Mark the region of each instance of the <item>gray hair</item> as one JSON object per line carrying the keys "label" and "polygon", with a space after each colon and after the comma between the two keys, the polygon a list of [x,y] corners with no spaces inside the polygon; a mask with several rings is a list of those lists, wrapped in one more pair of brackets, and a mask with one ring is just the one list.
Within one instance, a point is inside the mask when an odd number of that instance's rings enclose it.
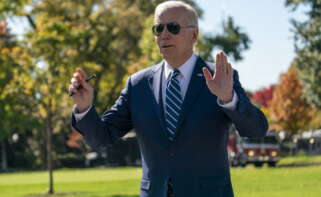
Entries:
{"label": "gray hair", "polygon": [[155,18],[158,18],[159,15],[166,10],[173,8],[181,8],[185,10],[186,12],[187,18],[190,24],[187,25],[195,25],[198,29],[198,15],[195,9],[190,5],[184,2],[180,1],[167,1],[158,5],[155,10]]}

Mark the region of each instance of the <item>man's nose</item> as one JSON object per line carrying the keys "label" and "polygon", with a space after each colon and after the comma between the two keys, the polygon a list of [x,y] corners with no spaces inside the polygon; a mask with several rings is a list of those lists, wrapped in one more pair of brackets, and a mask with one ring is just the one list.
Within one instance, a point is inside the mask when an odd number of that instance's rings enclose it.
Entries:
{"label": "man's nose", "polygon": [[162,39],[166,39],[170,38],[171,34],[167,29],[167,27],[165,26],[163,31],[160,36],[161,36]]}

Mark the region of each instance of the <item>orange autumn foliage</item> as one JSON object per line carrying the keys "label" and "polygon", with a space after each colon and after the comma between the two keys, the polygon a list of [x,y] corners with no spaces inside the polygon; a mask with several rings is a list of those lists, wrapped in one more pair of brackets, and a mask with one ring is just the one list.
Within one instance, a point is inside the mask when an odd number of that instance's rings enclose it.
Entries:
{"label": "orange autumn foliage", "polygon": [[305,130],[311,119],[312,113],[311,114],[312,109],[310,105],[302,97],[302,87],[301,83],[299,79],[299,74],[297,70],[293,67],[288,70],[288,72],[281,75],[279,83],[275,88],[272,100],[269,107],[269,112],[273,120],[273,125],[274,129],[278,130],[282,130],[286,131],[288,136],[290,136],[301,131]]}
{"label": "orange autumn foliage", "polygon": [[76,148],[81,149],[83,144],[83,138],[81,134],[76,131],[77,130],[72,129],[72,131],[67,142],[67,145],[72,148]]}

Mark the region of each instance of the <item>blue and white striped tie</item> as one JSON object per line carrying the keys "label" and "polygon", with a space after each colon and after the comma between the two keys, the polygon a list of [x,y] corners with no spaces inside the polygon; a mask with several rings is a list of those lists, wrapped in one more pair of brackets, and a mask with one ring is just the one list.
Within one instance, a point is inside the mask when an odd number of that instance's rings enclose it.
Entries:
{"label": "blue and white striped tie", "polygon": [[174,138],[176,133],[178,120],[180,115],[182,103],[182,99],[181,90],[179,82],[177,78],[180,74],[180,72],[178,69],[174,69],[170,80],[167,86],[166,91],[166,98],[165,103],[166,101],[165,109],[166,113],[165,116],[166,124],[166,128],[170,140],[173,141]]}

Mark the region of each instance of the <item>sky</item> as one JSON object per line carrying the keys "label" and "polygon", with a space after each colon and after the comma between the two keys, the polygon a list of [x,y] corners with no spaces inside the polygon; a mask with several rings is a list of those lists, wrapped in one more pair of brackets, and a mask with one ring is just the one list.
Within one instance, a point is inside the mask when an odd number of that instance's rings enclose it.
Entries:
{"label": "sky", "polygon": [[[252,91],[261,89],[277,83],[281,73],[286,72],[295,56],[293,34],[291,31],[290,19],[293,18],[301,20],[305,19],[302,9],[296,12],[292,12],[284,6],[285,0],[194,0],[204,11],[203,19],[200,20],[200,28],[202,32],[217,34],[222,30],[222,21],[228,16],[232,16],[236,25],[240,26],[242,30],[248,34],[252,42],[249,49],[242,54],[244,58],[241,62],[232,62],[232,66],[238,71],[241,84],[246,89]],[[26,23],[22,21],[17,21],[11,20],[9,26],[14,33],[21,34],[26,30]]]}
{"label": "sky", "polygon": [[201,31],[214,34],[219,33],[222,29],[222,20],[228,16],[232,16],[236,25],[240,26],[243,31],[247,33],[252,41],[249,50],[243,52],[244,59],[240,62],[233,62],[232,66],[238,71],[241,84],[246,89],[252,91],[267,87],[272,84],[276,84],[281,73],[286,72],[295,56],[293,34],[291,31],[292,26],[289,21],[292,17],[303,21],[305,17],[302,9],[292,13],[289,8],[284,7],[285,0],[196,0],[197,4],[204,10],[203,20],[199,22]]}

